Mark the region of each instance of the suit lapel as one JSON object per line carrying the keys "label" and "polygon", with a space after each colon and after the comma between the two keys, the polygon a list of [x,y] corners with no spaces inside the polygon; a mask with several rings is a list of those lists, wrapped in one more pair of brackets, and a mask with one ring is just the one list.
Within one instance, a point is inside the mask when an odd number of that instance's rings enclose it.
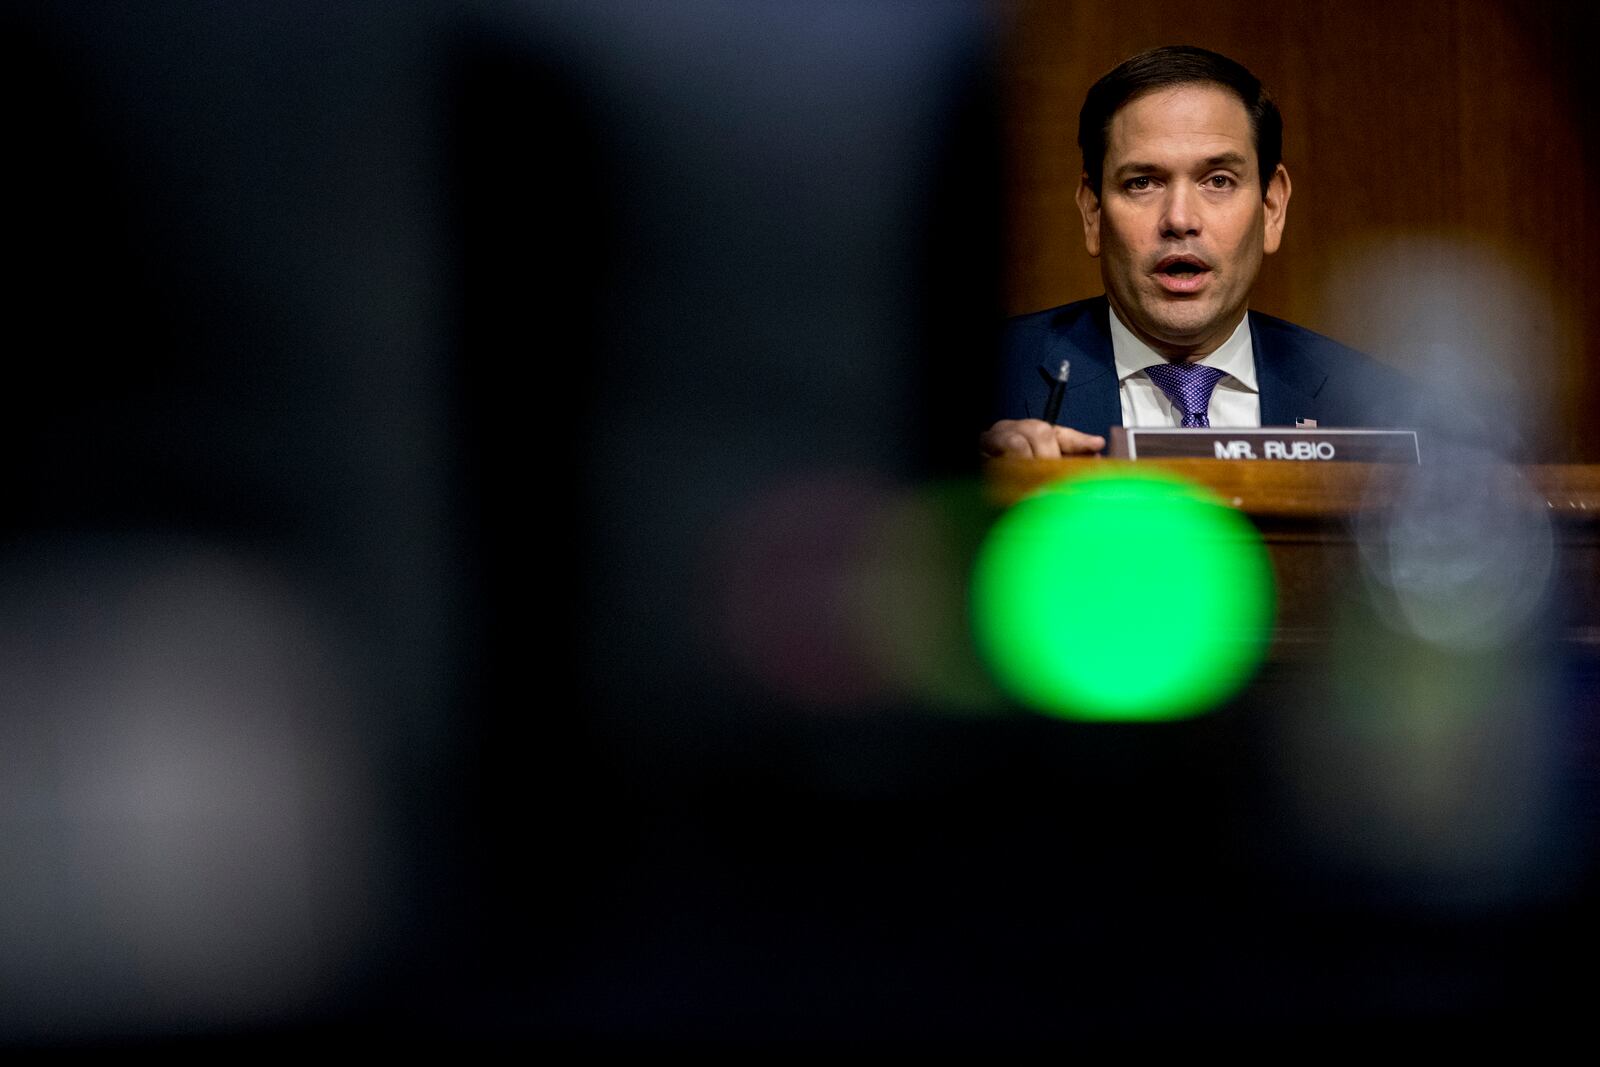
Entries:
{"label": "suit lapel", "polygon": [[1273,329],[1253,312],[1249,317],[1260,399],[1261,425],[1293,427],[1301,419],[1321,419],[1318,397],[1329,376],[1321,367],[1299,352],[1293,338],[1282,331]]}
{"label": "suit lapel", "polygon": [[1108,320],[1109,306],[1101,297],[1088,312],[1079,316],[1068,329],[1058,334],[1042,367],[1052,377],[1063,358],[1072,361],[1069,382],[1058,423],[1090,434],[1104,434],[1108,428],[1122,425],[1121,405]]}
{"label": "suit lapel", "polygon": [[[1120,394],[1108,322],[1109,308],[1103,296],[1084,314],[1078,315],[1068,328],[1057,333],[1041,369],[1053,377],[1061,359],[1071,360],[1069,384],[1057,423],[1099,435],[1109,428],[1123,425]],[[1298,419],[1322,419],[1319,397],[1329,375],[1301,351],[1293,335],[1252,313],[1249,318],[1263,426],[1293,426]],[[1038,406],[1029,405],[1031,412],[1041,411],[1048,388],[1041,379],[1037,387]]]}

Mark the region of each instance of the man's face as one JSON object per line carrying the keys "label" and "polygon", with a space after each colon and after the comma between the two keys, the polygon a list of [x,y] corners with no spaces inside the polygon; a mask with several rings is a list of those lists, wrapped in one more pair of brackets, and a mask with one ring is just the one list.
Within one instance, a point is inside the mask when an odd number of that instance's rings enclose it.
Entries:
{"label": "man's face", "polygon": [[1228,90],[1205,83],[1148,92],[1124,105],[1111,119],[1099,198],[1084,181],[1078,192],[1088,252],[1100,258],[1104,285],[1115,311],[1136,335],[1168,358],[1198,358],[1219,347],[1239,324],[1264,255],[1275,252],[1280,242],[1290,188],[1286,170],[1280,164],[1263,197],[1250,122],[1242,102]]}

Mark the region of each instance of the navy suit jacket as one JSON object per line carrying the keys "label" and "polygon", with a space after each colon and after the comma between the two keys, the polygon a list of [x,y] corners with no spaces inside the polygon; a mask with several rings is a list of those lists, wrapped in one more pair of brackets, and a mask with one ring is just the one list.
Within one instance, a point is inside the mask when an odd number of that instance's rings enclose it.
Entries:
{"label": "navy suit jacket", "polygon": [[[1262,426],[1294,426],[1297,420],[1312,419],[1321,427],[1407,428],[1414,421],[1416,389],[1406,378],[1368,356],[1283,320],[1252,311],[1248,313],[1253,346]],[[1008,320],[1004,341],[999,418],[1041,418],[1050,388],[1038,370],[1042,366],[1053,378],[1063,358],[1071,362],[1068,388],[1056,423],[1096,435],[1122,423],[1119,383],[1114,360],[1107,299],[1103,296]]]}

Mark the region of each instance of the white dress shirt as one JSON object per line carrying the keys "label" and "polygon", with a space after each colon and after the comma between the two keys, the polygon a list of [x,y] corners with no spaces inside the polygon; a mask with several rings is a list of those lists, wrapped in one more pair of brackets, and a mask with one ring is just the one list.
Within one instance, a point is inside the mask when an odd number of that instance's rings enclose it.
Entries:
{"label": "white dress shirt", "polygon": [[[1123,424],[1128,427],[1180,427],[1183,415],[1146,373],[1145,368],[1168,361],[1137,338],[1114,312],[1108,308],[1114,356],[1118,378]],[[1215,387],[1207,408],[1212,427],[1260,427],[1260,400],[1255,371],[1252,340],[1248,312],[1233,333],[1220,347],[1197,362],[1224,372]]]}

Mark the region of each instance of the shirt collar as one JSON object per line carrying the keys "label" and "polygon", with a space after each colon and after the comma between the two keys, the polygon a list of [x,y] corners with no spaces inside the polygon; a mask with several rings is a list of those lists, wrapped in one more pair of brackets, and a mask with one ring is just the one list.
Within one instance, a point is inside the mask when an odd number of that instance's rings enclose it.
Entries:
{"label": "shirt collar", "polygon": [[[1213,352],[1197,361],[1226,373],[1251,392],[1258,392],[1248,311],[1229,338]],[[1108,308],[1114,358],[1119,382],[1153,365],[1168,361],[1133,334],[1112,309]]]}

